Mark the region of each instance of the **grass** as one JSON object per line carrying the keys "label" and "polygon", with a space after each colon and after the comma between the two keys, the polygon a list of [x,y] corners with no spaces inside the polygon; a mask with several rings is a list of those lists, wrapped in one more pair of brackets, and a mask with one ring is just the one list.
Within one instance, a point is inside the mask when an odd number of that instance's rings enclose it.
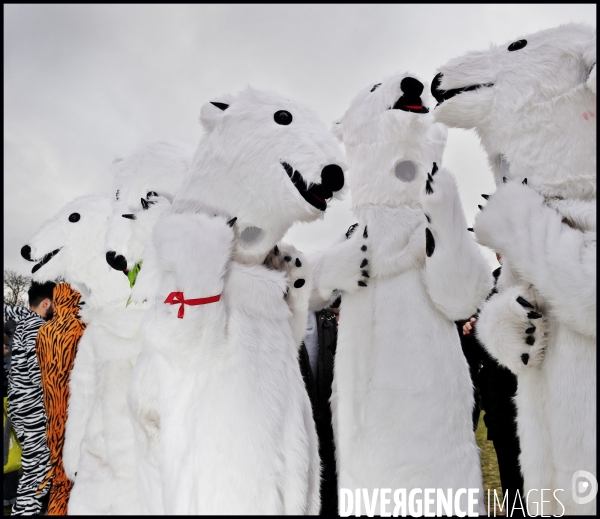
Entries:
{"label": "grass", "polygon": [[[487,429],[483,420],[484,411],[481,412],[478,425],[476,432],[476,440],[480,450],[482,474],[483,476],[484,501],[487,513],[488,507],[487,499],[488,495],[488,488],[490,491],[490,511],[493,516],[493,504],[494,489],[496,491],[501,503],[502,497],[502,490],[496,454],[492,441],[487,440]],[[505,515],[505,512],[497,510],[496,515]]]}

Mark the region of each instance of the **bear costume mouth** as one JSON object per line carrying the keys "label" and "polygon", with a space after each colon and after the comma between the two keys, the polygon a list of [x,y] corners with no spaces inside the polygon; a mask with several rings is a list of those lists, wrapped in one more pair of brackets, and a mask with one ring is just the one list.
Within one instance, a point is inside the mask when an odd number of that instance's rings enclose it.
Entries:
{"label": "bear costume mouth", "polygon": [[431,86],[431,93],[438,102],[436,107],[455,96],[465,92],[476,90],[481,88],[494,86],[494,83],[486,83],[478,84],[446,90],[440,89],[441,80],[443,75],[442,73],[438,73],[433,80]]}
{"label": "bear costume mouth", "polygon": [[429,112],[429,109],[422,104],[420,97],[412,98],[404,95],[400,97],[390,109],[397,109],[405,111],[414,113],[425,114]]}
{"label": "bear costume mouth", "polygon": [[[51,252],[44,255],[42,259],[38,262],[34,266],[31,271],[32,275],[36,272],[43,266],[51,260],[62,248],[63,247],[60,248],[55,250]],[[28,261],[35,261],[37,260],[31,259]]]}
{"label": "bear costume mouth", "polygon": [[327,200],[333,197],[333,192],[329,189],[321,184],[314,184],[309,188],[300,173],[292,168],[288,163],[282,161],[281,164],[294,185],[302,197],[311,205],[321,211],[325,211],[327,207]]}

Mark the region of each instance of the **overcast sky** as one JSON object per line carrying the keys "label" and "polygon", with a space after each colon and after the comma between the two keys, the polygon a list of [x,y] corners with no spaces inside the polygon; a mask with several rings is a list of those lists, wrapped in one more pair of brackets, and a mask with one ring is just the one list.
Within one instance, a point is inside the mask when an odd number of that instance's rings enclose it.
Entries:
{"label": "overcast sky", "polygon": [[[343,114],[358,90],[396,72],[411,71],[430,83],[438,66],[463,53],[514,40],[532,32],[570,22],[583,22],[595,27],[596,6],[567,4],[499,5],[350,5],[4,5],[4,265],[27,275],[32,265],[19,257],[20,248],[47,218],[76,196],[109,192],[111,177],[108,166],[115,157],[125,156],[140,146],[159,139],[177,139],[196,146],[202,133],[198,120],[201,105],[218,94],[240,91],[247,85],[274,90],[311,105],[327,124]],[[493,182],[484,153],[474,133],[456,129],[450,131],[443,163],[456,175],[468,223],[472,223],[482,193],[493,192]],[[354,221],[347,201],[332,204],[323,221],[294,226],[286,238],[304,252],[324,248]],[[486,252],[495,267],[492,253]]]}

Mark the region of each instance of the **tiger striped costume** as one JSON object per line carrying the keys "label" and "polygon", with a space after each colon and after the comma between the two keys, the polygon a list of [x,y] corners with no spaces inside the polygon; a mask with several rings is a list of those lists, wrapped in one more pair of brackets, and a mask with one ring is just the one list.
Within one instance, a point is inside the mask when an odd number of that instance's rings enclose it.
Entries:
{"label": "tiger striped costume", "polygon": [[86,326],[78,316],[79,308],[80,294],[65,283],[56,284],[53,292],[54,310],[54,317],[40,328],[36,343],[36,350],[41,372],[45,408],[48,420],[47,427],[47,442],[50,452],[52,479],[48,509],[48,515],[66,515],[69,496],[73,484],[67,477],[64,470],[62,460],[69,394],[69,378],[74,362],[78,344]]}
{"label": "tiger striped costume", "polygon": [[35,342],[38,331],[45,321],[36,313],[24,307],[5,305],[4,309],[5,319],[13,319],[17,324],[13,338],[12,358],[8,384],[8,413],[22,448],[22,463],[23,473],[18,485],[17,496],[11,515],[26,515],[39,514],[42,506],[42,499],[47,493],[49,489],[50,455],[46,439],[46,417],[43,400],[43,392],[41,382],[41,375],[35,351]]}

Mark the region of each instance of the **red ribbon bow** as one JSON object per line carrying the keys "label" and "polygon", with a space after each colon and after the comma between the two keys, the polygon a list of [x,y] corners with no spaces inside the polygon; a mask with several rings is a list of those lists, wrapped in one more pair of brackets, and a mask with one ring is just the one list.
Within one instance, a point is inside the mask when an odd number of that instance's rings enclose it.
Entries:
{"label": "red ribbon bow", "polygon": [[168,304],[179,304],[181,305],[178,311],[178,318],[183,318],[184,314],[184,305],[192,305],[190,306],[209,304],[220,300],[221,294],[205,298],[202,298],[185,300],[183,292],[171,292],[163,303]]}

